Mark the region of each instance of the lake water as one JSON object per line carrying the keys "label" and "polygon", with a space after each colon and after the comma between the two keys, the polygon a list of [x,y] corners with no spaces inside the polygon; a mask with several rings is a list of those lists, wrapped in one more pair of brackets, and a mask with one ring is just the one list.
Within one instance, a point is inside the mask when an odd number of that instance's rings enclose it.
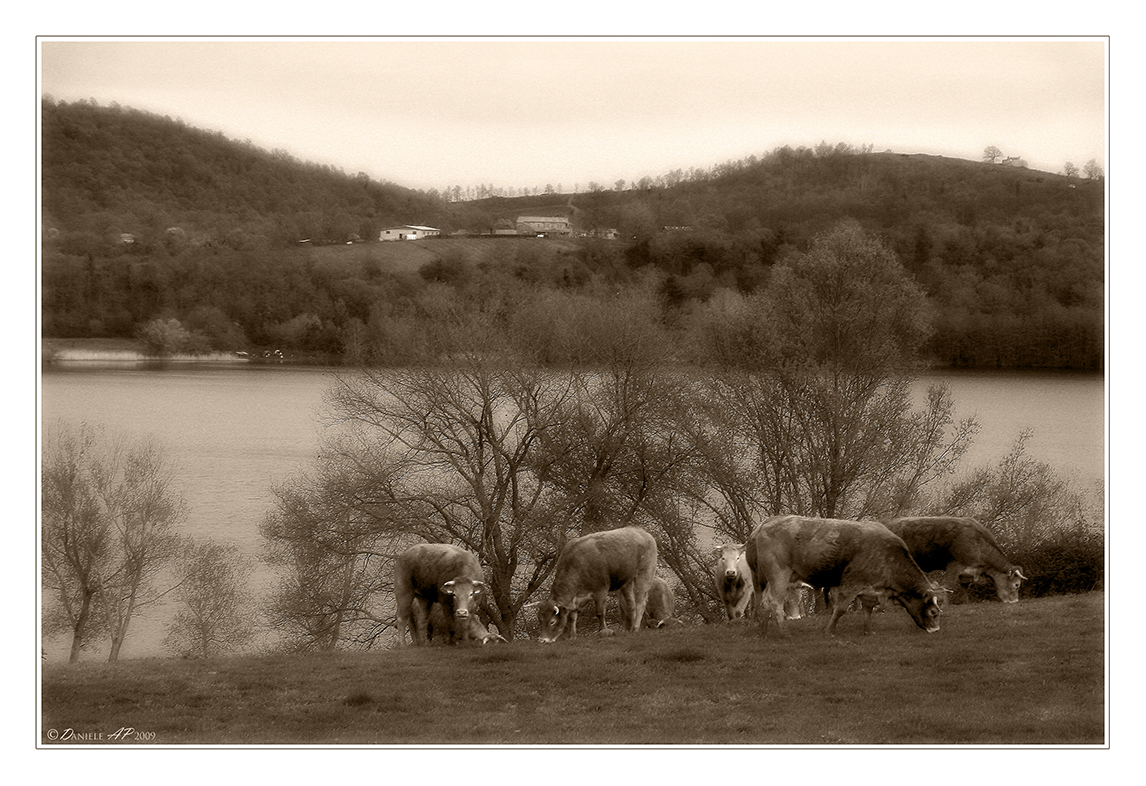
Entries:
{"label": "lake water", "polygon": [[[272,489],[311,465],[323,431],[319,418],[332,370],[268,365],[234,365],[172,364],[166,367],[120,366],[74,363],[48,369],[41,376],[42,421],[45,426],[58,419],[99,425],[134,437],[155,436],[179,469],[177,482],[189,506],[185,533],[235,545],[255,558],[260,552],[259,524],[273,504]],[[946,381],[957,404],[957,417],[976,416],[982,428],[963,464],[968,468],[996,462],[1007,453],[1022,429],[1033,430],[1026,452],[1086,486],[1103,480],[1105,468],[1105,401],[1103,376],[1092,374],[1007,372],[945,372],[920,379],[920,397],[928,384]],[[169,611],[157,606],[135,621],[120,655],[124,658],[167,655],[161,644]],[[50,660],[66,659],[68,640],[44,642]],[[261,567],[252,579],[255,586],[266,586],[273,577]],[[95,649],[84,658],[106,658],[106,649]]]}

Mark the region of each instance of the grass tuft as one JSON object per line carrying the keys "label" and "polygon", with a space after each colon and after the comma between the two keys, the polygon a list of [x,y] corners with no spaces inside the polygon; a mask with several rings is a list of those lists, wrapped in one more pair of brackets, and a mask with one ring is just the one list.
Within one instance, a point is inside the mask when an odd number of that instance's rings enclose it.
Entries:
{"label": "grass tuft", "polygon": [[357,692],[350,695],[343,701],[347,706],[358,707],[374,703],[374,697],[366,692]]}

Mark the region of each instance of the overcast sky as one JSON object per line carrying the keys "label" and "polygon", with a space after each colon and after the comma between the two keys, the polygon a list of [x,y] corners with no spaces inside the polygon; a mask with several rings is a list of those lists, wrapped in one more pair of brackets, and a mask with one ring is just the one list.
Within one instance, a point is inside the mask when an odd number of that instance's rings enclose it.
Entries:
{"label": "overcast sky", "polygon": [[60,100],[93,99],[160,113],[270,149],[281,148],[298,157],[420,189],[489,183],[505,187],[586,187],[591,180],[607,185],[767,152],[783,144],[812,146],[821,141],[977,159],[988,144],[1025,159],[1032,168],[1058,172],[1067,160],[1081,166],[1092,157],[1105,167],[1105,42],[1100,39],[675,39],[217,40],[188,38],[171,40],[41,39],[41,92]]}

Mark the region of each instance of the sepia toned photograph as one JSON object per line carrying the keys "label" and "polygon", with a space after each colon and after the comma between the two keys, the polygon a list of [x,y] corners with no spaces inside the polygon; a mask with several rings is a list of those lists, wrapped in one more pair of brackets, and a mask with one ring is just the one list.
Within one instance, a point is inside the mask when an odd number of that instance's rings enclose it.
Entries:
{"label": "sepia toned photograph", "polygon": [[1109,749],[1110,737],[1108,554],[1108,37],[1005,37],[79,37],[37,36],[38,471],[36,748],[230,748]]}

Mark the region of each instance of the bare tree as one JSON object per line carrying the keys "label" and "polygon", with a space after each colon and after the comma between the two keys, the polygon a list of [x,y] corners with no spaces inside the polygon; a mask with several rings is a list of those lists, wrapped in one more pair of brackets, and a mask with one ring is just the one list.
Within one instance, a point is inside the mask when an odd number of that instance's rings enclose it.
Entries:
{"label": "bare tree", "polygon": [[371,646],[394,616],[388,579],[395,554],[418,541],[451,542],[479,554],[490,586],[489,606],[483,611],[507,637],[514,634],[522,607],[548,580],[563,542],[586,532],[637,522],[652,527],[661,519],[690,447],[667,424],[673,410],[667,378],[653,372],[665,357],[654,298],[649,297],[601,306],[569,329],[576,348],[565,353],[585,365],[553,371],[530,365],[508,351],[484,317],[467,323],[441,344],[453,348],[448,364],[428,363],[343,376],[328,394],[330,416],[340,433],[326,440],[315,478],[300,492],[279,491],[280,504],[263,531],[289,573],[279,610],[313,641]]}
{"label": "bare tree", "polygon": [[1084,177],[1090,180],[1101,180],[1104,176],[1103,168],[1097,163],[1095,159],[1089,159],[1083,167],[1083,173]]}
{"label": "bare tree", "polygon": [[997,146],[992,145],[985,147],[983,154],[983,162],[996,163],[1003,158],[1003,153]]}
{"label": "bare tree", "polygon": [[188,541],[184,546],[179,563],[177,597],[180,607],[168,628],[165,644],[179,656],[204,658],[211,657],[241,646],[253,637],[254,625],[247,582],[253,566],[251,560],[243,556],[235,547],[209,542]]}
{"label": "bare tree", "polygon": [[1066,177],[1077,178],[1079,175],[1079,171],[1078,167],[1069,161],[1064,164],[1063,173]]}
{"label": "bare tree", "polygon": [[174,542],[173,525],[183,517],[183,502],[172,487],[172,473],[161,448],[147,441],[128,446],[122,438],[111,438],[84,423],[77,427],[59,423],[46,435],[43,460],[41,542],[43,581],[50,607],[44,613],[49,628],[72,630],[71,662],[76,662],[83,647],[98,633],[109,632],[112,646],[109,660],[116,660],[133,618],[147,605],[161,598],[151,581],[171,553]]}
{"label": "bare tree", "polygon": [[102,577],[111,558],[109,524],[101,514],[98,497],[92,481],[89,455],[95,444],[95,433],[85,425],[77,431],[59,426],[45,438],[41,486],[42,510],[41,533],[42,579],[46,592],[45,625],[48,630],[71,629],[72,639],[69,661],[75,664],[98,623],[93,616],[95,597],[102,587]]}
{"label": "bare tree", "polygon": [[816,238],[809,253],[778,267],[767,289],[735,318],[751,328],[732,326],[731,333],[737,336],[742,368],[716,372],[705,389],[719,449],[709,450],[714,493],[707,498],[718,528],[730,538],[742,539],[751,530],[751,513],[854,517],[896,513],[917,504],[923,487],[951,471],[977,431],[973,421],[952,422],[953,402],[945,389],[933,389],[921,411],[912,400],[913,364],[929,328],[924,297],[892,253],[855,224],[847,222]]}
{"label": "bare tree", "polygon": [[387,453],[375,444],[356,440],[350,435],[331,434],[312,474],[304,474],[273,490],[278,502],[261,527],[268,563],[279,569],[279,584],[269,600],[269,623],[285,636],[290,648],[330,650],[347,641],[369,647],[394,619],[394,608],[374,600],[382,593],[391,592],[390,556],[408,542],[399,520],[392,520],[389,487],[396,468]]}
{"label": "bare tree", "polygon": [[146,440],[126,448],[116,447],[111,455],[116,467],[116,477],[101,488],[102,507],[112,526],[115,559],[111,569],[105,576],[99,606],[107,618],[111,642],[109,661],[117,660],[131,621],[143,608],[158,601],[165,593],[153,585],[153,579],[176,552],[178,540],[173,528],[185,515],[184,503],[173,487],[174,474],[163,450],[152,441]]}

